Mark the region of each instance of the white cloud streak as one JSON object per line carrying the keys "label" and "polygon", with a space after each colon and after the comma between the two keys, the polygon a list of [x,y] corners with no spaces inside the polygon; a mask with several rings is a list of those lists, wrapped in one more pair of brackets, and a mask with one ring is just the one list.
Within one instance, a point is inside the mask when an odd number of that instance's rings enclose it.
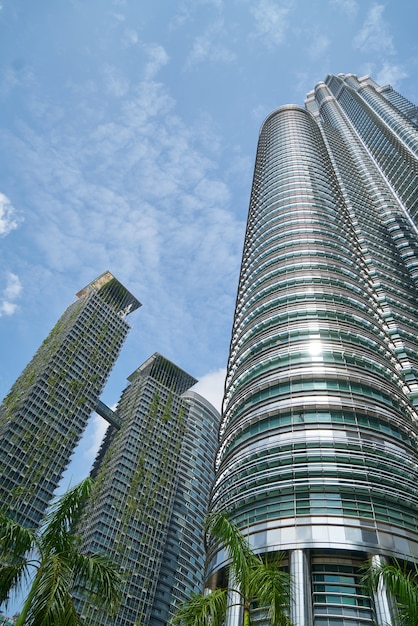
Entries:
{"label": "white cloud streak", "polygon": [[7,277],[7,285],[3,293],[5,297],[9,300],[14,300],[20,296],[22,290],[22,286],[18,276],[10,272]]}
{"label": "white cloud streak", "polygon": [[120,74],[115,67],[108,65],[103,69],[103,73],[107,92],[112,95],[119,98],[125,96],[128,92],[130,85],[128,80]]}
{"label": "white cloud streak", "polygon": [[268,48],[273,49],[282,44],[285,40],[289,24],[288,17],[291,7],[291,3],[287,2],[282,2],[278,3],[273,0],[258,0],[250,3],[250,11],[254,18],[255,22],[255,29],[254,36],[260,39]]}
{"label": "white cloud streak", "polygon": [[221,412],[226,374],[226,368],[221,368],[221,369],[211,372],[201,377],[198,383],[193,387],[193,391],[197,392],[206,399],[220,412]]}
{"label": "white cloud streak", "polygon": [[130,46],[138,44],[139,40],[139,37],[137,32],[133,29],[126,29],[124,33],[124,41],[126,45]]}
{"label": "white cloud streak", "polygon": [[158,73],[169,61],[169,57],[165,50],[161,45],[155,44],[150,44],[145,47],[145,49],[148,59],[145,67],[144,74],[145,80],[153,80]]}
{"label": "white cloud streak", "polygon": [[338,7],[342,12],[345,15],[350,18],[352,18],[356,16],[358,12],[359,8],[357,0],[331,0],[331,5]]}
{"label": "white cloud streak", "polygon": [[[187,126],[176,113],[176,103],[165,86],[152,80],[146,80],[118,91],[109,115],[107,101],[97,100],[96,122],[92,124],[93,111],[85,109],[89,124],[85,132],[64,118],[51,134],[41,134],[26,125],[21,139],[14,139],[12,147],[16,156],[26,167],[21,170],[31,190],[33,209],[27,217],[32,255],[52,275],[75,273],[87,281],[108,267],[144,304],[141,316],[146,316],[147,339],[155,350],[174,360],[187,343],[199,342],[199,355],[193,351],[191,370],[202,362],[213,361],[213,345],[232,319],[234,291],[230,286],[238,274],[245,215],[236,218],[230,207],[231,195],[227,170],[220,171],[217,159],[224,140],[212,129],[210,119],[201,117]],[[234,166],[248,167],[239,154],[234,156]],[[114,86],[114,79],[108,71],[103,78]],[[165,59],[159,50],[153,58]],[[225,347],[220,344],[217,350],[224,354]],[[48,110],[42,109],[42,116],[49,115]]]}
{"label": "white cloud streak", "polygon": [[[102,417],[95,413],[94,413],[88,425],[85,438],[83,444],[83,456],[90,465],[94,460],[101,445],[109,425]],[[112,406],[112,410],[116,409]]]}
{"label": "white cloud streak", "polygon": [[208,25],[204,33],[199,35],[195,38],[190,52],[186,61],[186,70],[196,65],[207,61],[211,63],[232,63],[236,61],[236,54],[224,43],[227,39],[226,32],[223,20],[219,19]]}
{"label": "white cloud streak", "polygon": [[18,227],[22,219],[18,214],[16,210],[13,206],[9,198],[4,194],[0,192],[0,236],[2,237],[7,236],[10,232]]}
{"label": "white cloud streak", "polygon": [[404,66],[397,62],[393,61],[396,51],[392,36],[389,30],[388,24],[384,18],[385,5],[374,2],[368,11],[361,29],[354,39],[353,43],[354,47],[359,49],[363,53],[369,55],[369,60],[364,64],[365,73],[372,75],[378,84],[384,85],[389,84],[395,87],[405,78],[409,76]]}
{"label": "white cloud streak", "polygon": [[6,286],[1,293],[0,302],[0,317],[13,315],[16,311],[18,307],[17,303],[15,301],[20,297],[22,290],[22,286],[19,278],[16,274],[9,272],[6,277]]}
{"label": "white cloud streak", "polygon": [[408,73],[405,68],[398,64],[385,61],[381,69],[377,72],[375,80],[379,84],[383,86],[389,84],[396,88],[400,83],[403,79],[408,78]]}
{"label": "white cloud streak", "polygon": [[393,39],[388,30],[387,25],[383,18],[384,8],[383,4],[374,3],[369,10],[365,20],[361,29],[354,39],[354,47],[359,49],[363,52],[370,53],[375,53],[394,54],[394,48]]}

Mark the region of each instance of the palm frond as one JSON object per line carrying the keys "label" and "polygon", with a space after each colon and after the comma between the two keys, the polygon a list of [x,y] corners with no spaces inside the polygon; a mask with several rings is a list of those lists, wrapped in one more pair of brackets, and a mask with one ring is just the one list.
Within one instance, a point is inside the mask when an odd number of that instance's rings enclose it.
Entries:
{"label": "palm frond", "polygon": [[228,556],[232,561],[233,574],[240,584],[240,588],[245,595],[250,577],[251,568],[259,562],[259,558],[252,550],[247,540],[235,524],[229,520],[225,514],[216,512],[209,515],[206,523],[207,532],[214,538],[220,541],[225,546]]}
{"label": "palm frond", "polygon": [[53,503],[50,510],[45,517],[41,530],[43,544],[47,544],[72,532],[82,513],[84,505],[92,490],[94,482],[92,478],[87,477],[77,485],[66,492]]}
{"label": "palm frond", "polygon": [[29,577],[28,570],[32,562],[28,560],[27,556],[32,548],[37,542],[37,537],[35,531],[19,524],[0,511],[0,602],[7,602],[13,590],[17,594],[22,585]]}
{"label": "palm frond", "polygon": [[416,564],[412,566],[406,563],[402,566],[399,562],[395,561],[391,564],[385,563],[370,566],[363,580],[363,584],[373,590],[377,590],[380,580],[384,583],[387,591],[391,593],[396,601],[397,606],[399,626],[418,626],[418,568]]}
{"label": "palm frond", "polygon": [[120,603],[123,587],[123,577],[117,570],[113,561],[106,556],[101,554],[85,555],[78,553],[73,555],[73,566],[74,580],[75,584],[89,593],[91,601],[98,605],[102,606],[111,613],[115,613]]}
{"label": "palm frond", "polygon": [[9,600],[13,595],[17,595],[22,588],[26,586],[29,579],[29,570],[30,562],[23,560],[19,563],[0,565],[0,603],[4,602],[7,606]]}
{"label": "palm frond", "polygon": [[34,530],[21,525],[0,511],[0,545],[1,553],[6,555],[15,559],[23,558],[28,551],[37,543],[37,535]]}
{"label": "palm frond", "polygon": [[[0,600],[7,600],[12,588],[16,588],[28,574],[28,567],[34,564],[36,571],[21,613],[16,623],[18,626],[78,626],[82,624],[74,606],[72,594],[75,584],[81,588],[87,589],[94,600],[106,609],[116,610],[121,595],[122,579],[111,560],[102,555],[85,556],[78,553],[79,541],[74,529],[83,511],[83,507],[93,487],[93,480],[89,477],[57,499],[44,519],[40,531],[36,532],[19,525],[0,512]],[[29,562],[30,550],[36,554],[37,560]]]}
{"label": "palm frond", "polygon": [[75,610],[70,592],[73,578],[72,576],[71,561],[66,555],[50,554],[47,561],[43,562],[38,571],[28,598],[23,609],[25,626],[55,626],[59,624],[65,626],[77,626],[80,622]]}
{"label": "palm frond", "polygon": [[280,568],[282,559],[282,555],[277,555],[270,563],[267,559],[261,561],[252,569],[250,589],[253,597],[257,598],[259,605],[268,607],[268,615],[272,626],[290,626],[291,622],[288,616],[289,612],[291,599],[290,578],[289,574]]}
{"label": "palm frond", "polygon": [[223,619],[225,615],[227,598],[227,589],[217,589],[207,595],[199,594],[193,594],[191,599],[182,604],[169,623],[177,626],[218,626],[223,623]]}

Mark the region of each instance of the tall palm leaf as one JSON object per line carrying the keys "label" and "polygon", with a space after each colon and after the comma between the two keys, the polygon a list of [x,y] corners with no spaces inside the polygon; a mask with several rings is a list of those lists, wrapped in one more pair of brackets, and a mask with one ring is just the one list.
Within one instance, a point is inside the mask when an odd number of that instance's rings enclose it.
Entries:
{"label": "tall palm leaf", "polygon": [[[73,603],[73,591],[75,587],[86,591],[91,597],[92,602],[111,612],[116,612],[122,588],[122,579],[111,561],[103,555],[84,555],[79,552],[79,539],[75,531],[76,526],[93,485],[92,479],[87,478],[58,499],[47,514],[38,532],[31,531],[10,520],[4,515],[0,516],[2,527],[0,534],[0,594],[3,599],[7,599],[12,587],[18,587],[31,568],[35,571],[29,592],[15,626],[77,626],[81,624]],[[26,555],[32,551],[37,559],[29,560]]]}
{"label": "tall palm leaf", "polygon": [[[218,589],[207,596],[195,595],[180,607],[171,622],[183,626],[218,626],[222,621],[220,614],[211,615],[206,610],[210,602],[215,602],[217,598],[216,593],[226,604],[228,591],[235,592],[243,611],[243,626],[249,626],[251,622],[252,601],[257,600],[260,606],[268,607],[271,624],[275,626],[291,626],[288,614],[290,603],[290,579],[288,574],[280,569],[280,558],[270,562],[264,560],[251,549],[247,539],[243,535],[235,524],[231,522],[224,513],[213,513],[207,517],[206,534],[225,546],[230,563],[229,572],[229,579],[232,589]],[[228,605],[220,605],[224,616]]]}
{"label": "tall palm leaf", "polygon": [[418,568],[417,564],[406,564],[402,565],[395,560],[392,564],[384,563],[370,566],[362,582],[374,591],[377,589],[380,581],[384,583],[387,591],[392,595],[396,602],[397,616],[397,622],[398,626],[418,626]]}
{"label": "tall palm leaf", "polygon": [[222,543],[225,547],[232,565],[234,575],[239,581],[241,590],[244,594],[248,589],[252,568],[258,564],[259,558],[252,550],[247,540],[234,523],[233,524],[223,512],[218,513],[213,513],[208,516],[206,527],[208,534]]}
{"label": "tall palm leaf", "polygon": [[250,625],[251,595],[251,577],[253,569],[259,564],[259,558],[251,549],[247,540],[242,534],[236,525],[230,521],[226,515],[222,512],[216,512],[208,515],[207,526],[207,532],[214,538],[220,541],[226,548],[228,556],[231,561],[230,572],[230,579],[235,581],[243,609],[243,620],[244,626]]}
{"label": "tall palm leaf", "polygon": [[35,531],[24,527],[15,522],[0,511],[0,603],[7,602],[12,589],[18,590],[27,583],[30,568],[33,562],[27,557],[32,547],[36,545],[37,537]]}
{"label": "tall palm leaf", "polygon": [[290,581],[288,573],[281,569],[283,555],[278,554],[269,562],[266,556],[265,561],[260,561],[253,570],[251,578],[251,586],[252,592],[257,599],[260,606],[264,606],[268,607],[268,615],[271,626],[290,626],[291,622],[288,616],[290,609],[291,600],[290,589]]}
{"label": "tall palm leaf", "polygon": [[41,536],[44,543],[55,542],[58,537],[73,537],[76,525],[83,511],[83,508],[93,488],[94,482],[92,478],[88,477],[69,490],[68,490],[53,503],[45,517],[41,529]]}
{"label": "tall palm leaf", "polygon": [[183,603],[170,622],[177,626],[206,626],[210,624],[212,626],[221,626],[225,615],[227,598],[227,589],[217,589],[207,595],[199,594],[195,594],[187,601]]}
{"label": "tall palm leaf", "polygon": [[77,587],[87,592],[93,599],[97,603],[111,614],[114,614],[118,608],[122,591],[123,580],[120,574],[115,568],[114,562],[104,554],[97,554],[87,555],[76,553],[73,558],[72,563],[74,581]]}
{"label": "tall palm leaf", "polygon": [[72,580],[71,557],[53,553],[41,565],[37,571],[29,593],[17,622],[17,626],[25,625],[42,626],[52,626],[58,624],[67,624],[72,626],[80,623],[79,619],[74,619],[76,614],[71,595]]}

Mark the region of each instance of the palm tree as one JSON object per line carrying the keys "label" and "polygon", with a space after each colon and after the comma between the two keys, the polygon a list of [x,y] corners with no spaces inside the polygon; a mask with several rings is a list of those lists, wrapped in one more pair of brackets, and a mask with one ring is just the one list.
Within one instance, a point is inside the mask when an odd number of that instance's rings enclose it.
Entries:
{"label": "palm tree", "polygon": [[368,590],[376,591],[381,581],[387,590],[392,596],[396,603],[396,622],[397,626],[418,626],[418,567],[416,563],[405,563],[402,566],[396,559],[391,563],[382,563],[370,565],[363,579],[363,583]]}
{"label": "palm tree", "polygon": [[190,599],[182,603],[171,620],[171,624],[182,626],[217,626],[222,623],[227,607],[227,589],[217,589],[207,595],[201,594],[193,594]]}
{"label": "palm tree", "polygon": [[279,554],[272,560],[264,559],[253,551],[249,545],[247,540],[233,523],[222,513],[214,513],[209,516],[207,522],[207,533],[213,538],[221,542],[226,548],[230,562],[229,575],[230,589],[218,589],[206,595],[195,594],[180,607],[172,619],[172,624],[180,626],[219,626],[223,621],[228,605],[228,593],[233,590],[239,598],[238,604],[242,607],[243,621],[243,626],[250,626],[254,601],[260,606],[268,608],[268,616],[272,626],[291,626],[291,622],[288,616],[290,605],[290,576],[280,568],[282,558]]}
{"label": "palm tree", "polygon": [[77,626],[82,623],[76,611],[73,601],[73,591],[75,587],[87,592],[92,602],[113,614],[117,609],[122,587],[122,579],[109,558],[102,554],[84,555],[79,550],[79,538],[76,532],[76,525],[81,515],[83,506],[92,490],[93,482],[92,478],[87,478],[56,500],[45,517],[38,532],[22,526],[0,511],[0,602],[7,602],[12,591],[17,593],[29,583],[30,587],[16,626]]}

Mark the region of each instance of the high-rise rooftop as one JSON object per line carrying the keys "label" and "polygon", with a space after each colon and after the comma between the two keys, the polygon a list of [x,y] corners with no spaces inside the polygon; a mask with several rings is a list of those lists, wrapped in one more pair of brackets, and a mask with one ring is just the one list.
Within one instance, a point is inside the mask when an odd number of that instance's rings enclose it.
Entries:
{"label": "high-rise rooftop", "polygon": [[123,392],[116,411],[120,427],[110,427],[93,468],[96,481],[95,491],[81,527],[84,550],[108,552],[127,575],[120,611],[113,619],[100,614],[86,601],[79,599],[79,608],[84,619],[97,625],[132,626],[136,624],[165,626],[180,602],[200,591],[203,584],[205,558],[203,526],[213,479],[219,414],[210,403],[189,388],[198,381],[162,355],[154,354],[128,378],[129,384]]}
{"label": "high-rise rooftop", "polygon": [[38,525],[69,462],[72,453],[82,434],[119,353],[130,327],[125,319],[127,314],[140,306],[135,297],[108,271],[77,293],[78,299],[69,306],[15,383],[0,407],[0,499],[3,508],[20,522],[30,526]]}

